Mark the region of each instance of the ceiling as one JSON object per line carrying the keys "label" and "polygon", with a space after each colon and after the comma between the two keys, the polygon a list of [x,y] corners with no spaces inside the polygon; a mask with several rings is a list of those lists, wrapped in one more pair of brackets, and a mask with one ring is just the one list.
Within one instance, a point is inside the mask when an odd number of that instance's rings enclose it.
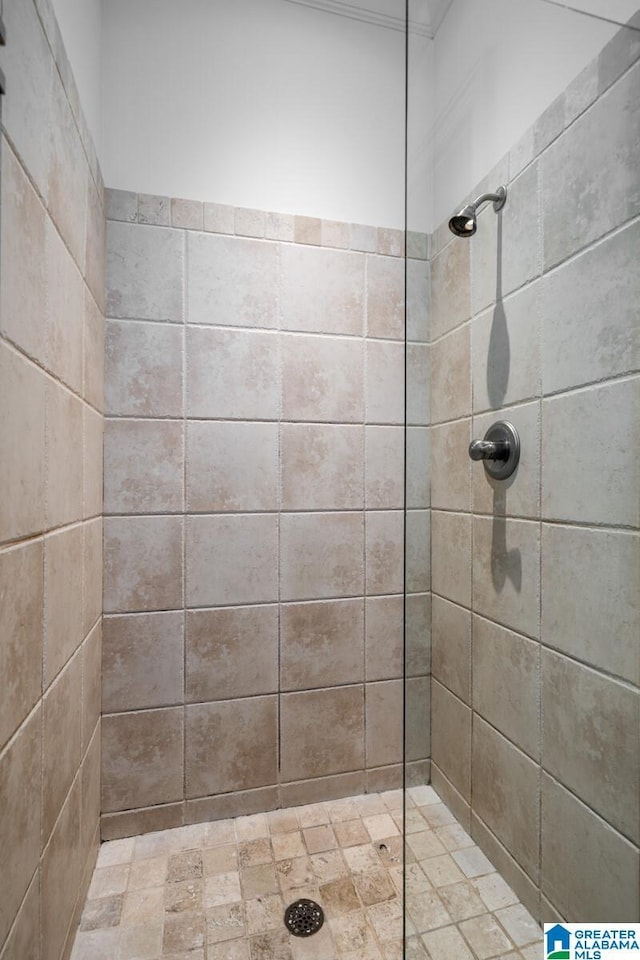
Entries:
{"label": "ceiling", "polygon": [[[372,23],[395,30],[405,30],[405,0],[286,0],[300,5],[312,7],[353,19]],[[433,38],[453,0],[410,0],[410,30]]]}

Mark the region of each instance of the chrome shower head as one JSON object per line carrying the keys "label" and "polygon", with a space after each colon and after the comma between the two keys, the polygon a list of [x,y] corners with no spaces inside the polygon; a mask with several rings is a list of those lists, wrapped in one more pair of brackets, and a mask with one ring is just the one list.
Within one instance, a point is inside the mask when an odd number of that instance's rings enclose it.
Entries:
{"label": "chrome shower head", "polygon": [[467,205],[451,218],[449,222],[449,228],[453,234],[459,237],[468,238],[474,235],[477,230],[477,216],[478,208],[485,203],[491,201],[496,212],[500,211],[506,202],[507,188],[501,185],[496,192],[483,194]]}

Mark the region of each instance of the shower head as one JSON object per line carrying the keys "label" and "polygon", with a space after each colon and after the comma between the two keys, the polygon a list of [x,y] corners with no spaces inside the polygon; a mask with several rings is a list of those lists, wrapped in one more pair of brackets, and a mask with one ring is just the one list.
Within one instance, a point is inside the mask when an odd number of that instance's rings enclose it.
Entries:
{"label": "shower head", "polygon": [[474,235],[477,229],[477,212],[479,207],[485,203],[491,201],[496,212],[500,211],[506,202],[507,192],[506,187],[500,186],[496,192],[483,194],[467,205],[451,218],[449,222],[449,228],[453,234],[459,237],[468,238]]}

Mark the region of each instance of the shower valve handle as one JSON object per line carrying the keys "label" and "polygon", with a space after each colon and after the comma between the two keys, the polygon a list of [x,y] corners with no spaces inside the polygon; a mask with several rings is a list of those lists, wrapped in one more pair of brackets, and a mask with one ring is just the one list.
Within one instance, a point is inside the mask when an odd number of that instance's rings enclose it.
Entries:
{"label": "shower valve handle", "polygon": [[518,464],[520,455],[520,441],[518,433],[515,427],[507,421],[498,421],[488,428],[483,439],[474,439],[469,446],[469,457],[475,461],[483,461],[484,469],[487,476],[495,480],[505,480],[513,474]]}
{"label": "shower valve handle", "polygon": [[477,461],[483,460],[504,461],[508,460],[510,449],[510,445],[508,441],[499,441],[473,440],[469,447],[469,454],[472,460]]}

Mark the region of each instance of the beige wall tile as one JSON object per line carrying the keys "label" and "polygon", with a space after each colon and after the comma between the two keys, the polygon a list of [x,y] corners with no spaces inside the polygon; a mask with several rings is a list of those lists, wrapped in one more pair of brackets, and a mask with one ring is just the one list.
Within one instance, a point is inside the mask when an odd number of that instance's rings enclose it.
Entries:
{"label": "beige wall tile", "polygon": [[184,652],[182,612],[170,612],[105,617],[103,623],[102,664],[103,690],[103,708],[105,713],[179,704],[183,698],[183,672]]}
{"label": "beige wall tile", "polygon": [[505,481],[498,481],[488,477],[481,463],[472,464],[473,488],[473,509],[475,513],[492,513],[498,509],[511,516],[537,518],[540,514],[540,406],[539,401],[514,408],[503,409],[499,412],[473,417],[473,438],[482,439],[489,428],[498,418],[513,423],[519,435],[521,447],[519,464],[514,474]]}
{"label": "beige wall tile", "polygon": [[104,527],[104,612],[125,612],[170,609],[182,606],[182,554],[183,520],[179,517],[129,517],[105,519]]}
{"label": "beige wall tile", "polygon": [[344,222],[329,220],[323,220],[321,226],[321,240],[323,246],[344,249],[348,249],[350,245],[350,225]]}
{"label": "beige wall tile", "polygon": [[353,596],[363,593],[364,584],[363,557],[364,539],[363,515],[354,513],[336,514],[282,514],[280,522],[280,558],[281,600],[319,599],[332,597]]}
{"label": "beige wall tile", "polygon": [[390,342],[368,341],[366,345],[366,422],[382,424],[403,423],[405,414],[404,407],[404,345]]}
{"label": "beige wall tile", "polygon": [[430,337],[430,263],[425,259],[407,259],[406,264],[406,324],[407,340],[412,341],[428,341]]}
{"label": "beige wall tile", "polygon": [[[131,222],[137,222],[139,209],[139,201],[144,196],[129,191],[107,188],[105,191],[105,212],[107,219]],[[170,216],[168,222],[163,225],[170,226]]]}
{"label": "beige wall tile", "polygon": [[[636,430],[640,417],[640,376],[616,382],[542,401],[542,513],[544,518],[633,526],[640,526],[640,461],[628,439]],[[609,447],[617,451],[607,471],[593,471],[589,452],[602,436],[606,436]]]}
{"label": "beige wall tile", "polygon": [[51,144],[51,155],[48,176],[48,207],[52,218],[81,269],[85,267],[85,235],[87,211],[87,185],[89,173],[81,142],[71,109],[58,74],[54,69],[53,83],[52,113],[49,125]]}
{"label": "beige wall tile", "polygon": [[44,620],[44,690],[48,687],[63,666],[80,644],[84,636],[82,603],[83,529],[81,525],[46,536],[44,543],[44,565],[45,587]]}
{"label": "beige wall tile", "polygon": [[294,217],[290,215],[271,212],[267,212],[266,217],[266,221],[265,234],[267,239],[286,241],[294,241]]}
{"label": "beige wall tile", "polygon": [[42,362],[46,361],[47,331],[46,291],[47,273],[46,247],[47,225],[46,212],[12,150],[3,136],[2,141],[2,239],[0,264],[3,278],[0,299],[2,319],[0,323],[3,334],[28,354]]}
{"label": "beige wall tile", "polygon": [[640,684],[640,648],[637,642],[639,603],[637,586],[640,581],[640,545],[636,534],[623,531],[605,531],[544,524],[542,528],[542,639],[545,644],[637,684]]}
{"label": "beige wall tile", "polygon": [[176,828],[183,825],[184,802],[169,804],[162,804],[142,809],[111,814],[101,814],[101,837],[103,841],[124,838],[146,833]]}
{"label": "beige wall tile", "polygon": [[358,599],[295,604],[282,604],[280,610],[280,665],[282,690],[298,690],[364,681],[364,661],[363,638],[364,624],[363,601]]}
{"label": "beige wall tile", "polygon": [[277,305],[278,262],[276,245],[253,240],[207,234],[194,233],[187,236],[188,261],[187,280],[187,313],[189,323],[249,327],[274,328],[278,326]]}
{"label": "beige wall tile", "polygon": [[281,270],[280,299],[281,328],[287,330],[321,333],[346,334],[362,336],[364,328],[365,269],[364,257],[357,253],[323,249],[319,250],[297,245],[282,245],[280,255]]}
{"label": "beige wall tile", "polygon": [[157,416],[180,417],[183,413],[183,329],[162,324],[138,323],[107,320],[106,325],[105,382],[105,410],[107,414],[126,416],[150,417]]}
{"label": "beige wall tile", "polygon": [[474,717],[472,763],[472,785],[475,811],[507,848],[532,879],[537,882],[539,870],[539,851],[540,833],[539,810],[539,767],[481,719]]}
{"label": "beige wall tile", "polygon": [[432,376],[431,381],[431,410],[433,422],[447,421],[470,415],[471,407],[470,337],[470,325],[466,325],[431,345]]}
{"label": "beige wall tile", "polygon": [[405,565],[406,588],[409,593],[423,593],[431,590],[431,513],[427,510],[407,510],[405,558]]}
{"label": "beige wall tile", "polygon": [[640,836],[637,801],[640,794],[640,754],[638,750],[637,732],[640,727],[640,697],[638,692],[562,656],[543,649],[542,660],[542,700],[543,722],[542,758],[545,769],[569,788],[610,822],[615,827],[637,843]]}
{"label": "beige wall tile", "polygon": [[471,438],[471,421],[467,419],[431,428],[431,504],[433,508],[462,511],[469,511],[471,507],[471,487],[472,469],[468,449]]}
{"label": "beige wall tile", "polygon": [[[99,621],[94,627],[83,643],[81,655],[82,659],[82,751],[84,755],[96,730],[101,713],[102,705],[102,621]],[[94,828],[97,823],[96,817]]]}
{"label": "beige wall tile", "polygon": [[188,606],[201,606],[221,604],[258,603],[276,600],[278,596],[278,519],[276,515],[262,514],[246,515],[188,517],[186,528],[186,601]]}
{"label": "beige wall tile", "polygon": [[43,530],[45,525],[45,391],[47,382],[44,374],[14,352],[5,343],[0,343],[0,381],[3,385],[4,415],[0,424],[0,444],[3,454],[0,464],[0,488],[4,491],[0,502],[0,541],[14,539]]}
{"label": "beige wall tile", "polygon": [[[543,772],[542,780],[542,890],[563,916],[594,915],[605,915],[613,921],[625,922],[622,918],[636,915],[640,894],[639,854],[637,849],[560,785]],[[593,863],[598,863],[598,871],[592,869]]]}
{"label": "beige wall tile", "polygon": [[470,312],[470,244],[458,243],[454,241],[448,244],[431,262],[431,315],[432,337],[438,337],[457,326],[469,318]]}
{"label": "beige wall tile", "polygon": [[407,427],[405,432],[406,454],[406,503],[408,508],[429,508],[431,499],[431,456],[430,452],[431,436],[431,431],[425,427]]}
{"label": "beige wall tile", "polygon": [[190,706],[186,707],[186,796],[190,798],[235,790],[245,790],[274,783],[277,773],[277,699],[274,695]]}
{"label": "beige wall tile", "polygon": [[437,596],[433,598],[432,613],[432,660],[431,667],[434,677],[467,704],[471,704],[470,682],[471,678],[471,612]]}
{"label": "beige wall tile", "polygon": [[[143,194],[138,194],[136,198],[137,200],[137,222],[163,226],[171,226],[171,199],[167,197]],[[108,207],[107,214],[108,219],[133,219],[133,216],[118,217],[112,216]]]}
{"label": "beige wall tile", "polygon": [[470,799],[471,781],[471,710],[438,682],[434,680],[431,693],[432,699],[432,756],[434,761],[467,801]]}
{"label": "beige wall tile", "polygon": [[105,813],[180,800],[183,794],[183,708],[170,708],[104,716],[102,720],[102,809]]}
{"label": "beige wall tile", "polygon": [[506,519],[496,514],[493,519],[475,517],[473,529],[473,607],[478,613],[515,630],[535,638],[539,637],[539,567],[540,525],[532,522]]}
{"label": "beige wall tile", "polygon": [[235,208],[235,216],[234,220],[235,232],[237,236],[255,237],[258,238],[265,236],[266,221],[266,217],[264,212],[260,210],[243,208]]}
{"label": "beige wall tile", "polygon": [[272,424],[231,422],[225,423],[188,422],[186,436],[186,463],[187,509],[194,512],[274,510],[278,508],[278,425]]}
{"label": "beige wall tile", "polygon": [[63,948],[68,928],[71,922],[81,876],[80,847],[80,816],[81,808],[80,783],[77,779],[69,795],[48,846],[44,851],[41,870],[41,930],[42,960],[57,960]]}
{"label": "beige wall tile", "polygon": [[83,349],[83,385],[82,390],[84,398],[100,412],[104,411],[104,377],[105,355],[105,320],[93,297],[85,286],[84,292]]}
{"label": "beige wall tile", "polygon": [[114,318],[149,320],[162,320],[177,323],[182,322],[184,316],[183,299],[184,267],[184,234],[180,231],[145,225],[108,221],[107,226],[107,316]]}
{"label": "beige wall tile", "polygon": [[378,683],[368,683],[366,689],[366,762],[368,768],[401,762],[403,755],[403,684],[401,680],[392,680]]}
{"label": "beige wall tile", "polygon": [[357,250],[371,253],[375,253],[377,244],[376,228],[372,226],[357,224],[350,224],[350,246],[352,250]]}
{"label": "beige wall tile", "polygon": [[431,421],[431,393],[430,389],[431,379],[431,347],[426,344],[410,344],[406,347],[406,368],[407,372],[406,397],[406,420],[409,425],[427,426]]}
{"label": "beige wall tile", "polygon": [[473,406],[475,411],[500,408],[503,404],[510,404],[529,399],[539,394],[540,384],[540,348],[539,344],[540,284],[535,283],[499,302],[496,307],[474,318],[472,325]]}
{"label": "beige wall tile", "polygon": [[59,384],[49,381],[46,386],[46,445],[47,467],[47,522],[51,526],[72,522],[81,518],[83,514],[83,404]]}
{"label": "beige wall tile", "polygon": [[368,597],[365,602],[366,620],[365,638],[366,654],[366,680],[371,681],[398,678],[403,674],[403,597]]}
{"label": "beige wall tile", "polygon": [[363,393],[363,347],[359,340],[293,335],[282,336],[282,417],[286,420],[346,422],[362,422],[364,414]]}
{"label": "beige wall tile", "polygon": [[161,513],[182,511],[184,501],[184,429],[183,422],[117,419],[106,421],[104,431],[104,513]]}
{"label": "beige wall tile", "polygon": [[3,960],[18,960],[23,957],[32,957],[36,960],[40,960],[40,905],[39,874],[36,873],[18,913],[13,927],[4,947]]}
{"label": "beige wall tile", "polygon": [[319,245],[321,242],[321,235],[322,221],[318,218],[297,215],[294,217],[295,235],[295,242],[301,244],[308,244]]}
{"label": "beige wall tile", "polygon": [[[366,478],[365,483],[365,504],[368,509],[390,509],[403,507],[404,498],[404,431],[401,427],[387,426],[366,426],[365,431]],[[416,506],[425,504],[412,504]]]}
{"label": "beige wall tile", "polygon": [[99,516],[103,511],[103,496],[104,474],[103,462],[104,440],[104,421],[102,416],[84,404],[83,409],[83,516],[87,518]]}
{"label": "beige wall tile", "polygon": [[[433,511],[431,515],[433,564],[432,583],[434,592],[464,606],[471,606],[471,516]],[[474,543],[474,561],[475,559],[475,541]]]}
{"label": "beige wall tile", "polygon": [[390,339],[403,339],[404,335],[405,283],[403,259],[389,257],[367,256],[367,336],[372,337]]}
{"label": "beige wall tile", "polygon": [[41,708],[37,707],[7,748],[0,756],[0,793],[3,798],[3,816],[0,821],[0,840],[2,844],[4,869],[0,875],[0,941],[4,941],[23,897],[28,888],[39,860],[41,848],[41,751],[42,747],[41,730]]}
{"label": "beige wall tile", "polygon": [[540,162],[535,162],[510,184],[508,201],[499,218],[502,226],[501,265],[501,281],[502,289],[505,294],[522,286],[542,273],[542,231],[540,221]]}
{"label": "beige wall tile", "polygon": [[91,177],[88,177],[88,188],[86,227],[85,278],[88,286],[94,298],[102,311],[106,311],[106,223],[104,214],[103,199],[101,192],[97,189]]}
{"label": "beige wall tile", "polygon": [[[316,778],[309,780],[282,784],[280,790],[283,805],[294,806],[344,798],[361,794],[365,787],[365,771],[354,772],[326,777]],[[323,867],[331,872],[331,866],[335,867],[336,861],[330,858],[331,852],[317,855],[311,858],[315,870],[320,873]],[[336,860],[340,864],[339,853]],[[338,865],[337,870],[345,869]]]}
{"label": "beige wall tile", "polygon": [[[281,776],[284,781],[298,780],[323,775],[360,770],[364,764],[364,706],[362,685],[347,687],[337,687],[333,689],[283,694],[280,699],[281,749]],[[325,722],[328,716],[332,717],[331,726]]]}
{"label": "beige wall tile", "polygon": [[363,455],[364,434],[361,426],[306,424],[282,424],[281,433],[282,506],[283,510],[360,509],[364,506],[363,489]]}
{"label": "beige wall tile", "polygon": [[389,228],[377,227],[377,253],[382,255],[400,257],[404,257],[404,232],[400,230]]}
{"label": "beige wall tile", "polygon": [[403,589],[404,549],[404,515],[402,511],[368,511],[366,515],[366,591],[368,595],[401,593]]}
{"label": "beige wall tile", "polygon": [[203,203],[192,200],[174,198],[170,200],[171,216],[171,224],[173,227],[192,230],[203,230]]}
{"label": "beige wall tile", "polygon": [[3,678],[3,693],[0,702],[0,750],[26,717],[40,696],[42,683],[44,576],[44,553],[42,541],[35,541],[0,553],[0,582],[2,586],[2,603],[0,607],[0,674]]}
{"label": "beige wall tile", "polygon": [[276,334],[270,332],[222,330],[188,327],[186,340],[187,360],[187,413],[190,417],[270,420],[277,418],[279,410],[280,377],[279,368],[279,342]]}
{"label": "beige wall tile", "polygon": [[427,674],[431,672],[431,628],[432,622],[431,597],[429,593],[407,595],[405,599],[406,641],[406,665],[405,669],[408,676],[418,676]]}
{"label": "beige wall tile", "polygon": [[235,210],[232,206],[214,203],[204,203],[204,231],[217,233],[230,234],[234,233]]}
{"label": "beige wall tile", "polygon": [[48,690],[43,699],[43,764],[42,821],[43,843],[47,842],[81,762],[82,672],[82,658],[80,654],[72,658]]}
{"label": "beige wall tile", "polygon": [[276,692],[278,688],[278,612],[276,605],[268,606],[252,606],[212,610],[188,611],[186,622],[186,675],[185,688],[187,701],[201,702],[218,699],[237,698]]}
{"label": "beige wall tile", "polygon": [[83,524],[83,634],[86,635],[102,614],[103,549],[103,519],[99,517]]}
{"label": "beige wall tile", "polygon": [[535,760],[540,760],[540,693],[539,689],[540,661],[539,644],[506,630],[475,615],[473,621],[473,709]]}

